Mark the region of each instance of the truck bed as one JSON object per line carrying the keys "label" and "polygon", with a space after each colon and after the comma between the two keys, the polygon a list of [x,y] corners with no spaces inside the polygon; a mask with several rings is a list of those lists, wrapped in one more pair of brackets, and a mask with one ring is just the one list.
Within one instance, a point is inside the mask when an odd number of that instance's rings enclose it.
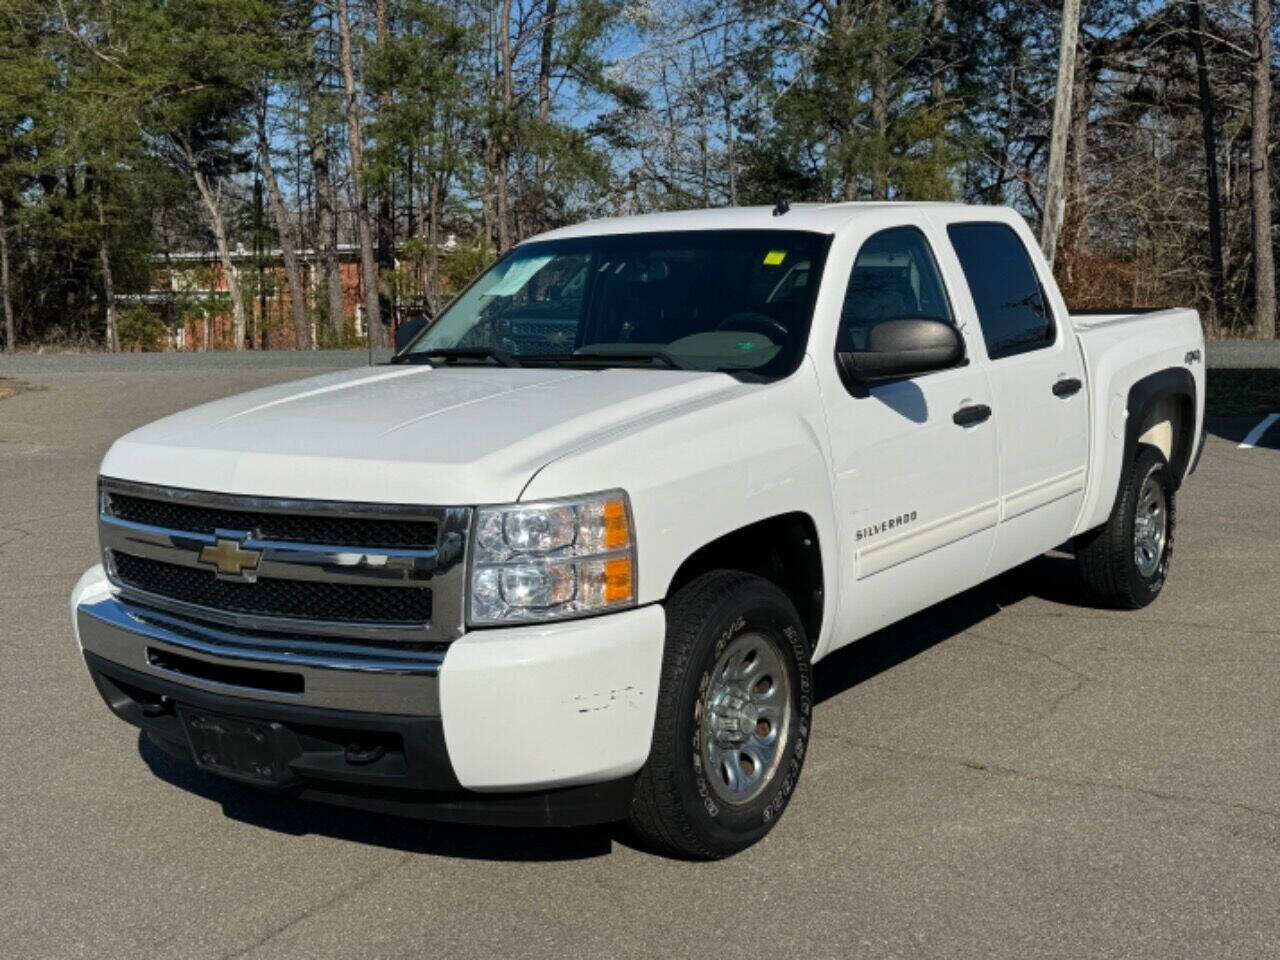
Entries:
{"label": "truck bed", "polygon": [[1204,416],[1205,365],[1203,360],[1204,340],[1199,315],[1193,308],[1175,308],[1131,313],[1074,313],[1069,315],[1088,371],[1091,417],[1096,426],[1091,432],[1089,481],[1077,533],[1103,524],[1109,514],[1121,471],[1124,446],[1115,442],[1125,435],[1130,387],[1148,375],[1171,368],[1188,369],[1196,387],[1196,437]]}

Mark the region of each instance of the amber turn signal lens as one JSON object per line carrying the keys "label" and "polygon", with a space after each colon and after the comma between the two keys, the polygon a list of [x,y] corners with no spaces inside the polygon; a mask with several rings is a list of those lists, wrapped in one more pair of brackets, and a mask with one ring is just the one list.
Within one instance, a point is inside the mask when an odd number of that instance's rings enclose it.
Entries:
{"label": "amber turn signal lens", "polygon": [[610,604],[628,601],[633,597],[633,582],[632,562],[630,557],[625,557],[606,560],[604,567],[604,576],[605,582],[604,599],[606,604]]}
{"label": "amber turn signal lens", "polygon": [[629,524],[625,505],[622,500],[607,500],[603,506],[604,538],[604,545],[607,550],[626,548],[630,543],[630,535]]}

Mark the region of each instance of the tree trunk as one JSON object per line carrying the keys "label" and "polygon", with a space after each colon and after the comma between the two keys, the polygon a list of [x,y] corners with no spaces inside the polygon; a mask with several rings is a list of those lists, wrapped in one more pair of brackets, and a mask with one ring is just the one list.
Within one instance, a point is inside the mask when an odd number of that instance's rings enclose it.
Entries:
{"label": "tree trunk", "polygon": [[710,207],[710,175],[709,152],[709,132],[706,118],[705,99],[699,96],[699,121],[698,134],[699,166],[701,201],[704,208]]}
{"label": "tree trunk", "polygon": [[726,86],[723,90],[723,110],[725,131],[728,198],[730,206],[737,206],[737,179],[734,125],[732,115],[731,101]]}
{"label": "tree trunk", "polygon": [[439,243],[439,220],[441,185],[442,175],[433,173],[429,181],[428,190],[427,254],[428,264],[426,283],[426,291],[427,303],[433,317],[439,313],[441,306]]}
{"label": "tree trunk", "polygon": [[1064,0],[1063,7],[1059,58],[1050,143],[1049,163],[1046,184],[1040,244],[1051,267],[1054,263],[1065,207],[1065,188],[1064,181],[1067,140],[1070,126],[1074,74],[1076,67],[1076,51],[1080,14],[1080,0]]}
{"label": "tree trunk", "polygon": [[505,252],[511,245],[508,187],[507,180],[512,148],[510,132],[511,112],[514,100],[514,86],[511,38],[510,33],[512,0],[503,0],[500,22],[500,76],[502,88],[501,109],[496,164],[497,186],[497,220],[499,253]]}
{"label": "tree trunk", "polygon": [[482,151],[484,175],[484,181],[481,200],[482,234],[486,247],[497,242],[496,212],[497,168],[497,151],[494,145],[492,136],[484,136],[482,140]]}
{"label": "tree trunk", "polygon": [[[540,120],[545,124],[549,121],[551,105],[551,75],[555,25],[558,9],[558,0],[546,0],[540,50],[538,82],[538,110]],[[543,189],[543,179],[546,169],[546,160],[544,152],[540,149],[535,159],[535,179],[538,189]]]}
{"label": "tree trunk", "polygon": [[184,144],[183,149],[196,186],[209,216],[210,226],[215,238],[232,305],[234,350],[240,351],[245,350],[246,312],[239,281],[238,272],[232,259],[225,225],[218,203],[218,199],[199,167],[189,146]]}
{"label": "tree trunk", "polygon": [[311,148],[311,164],[316,183],[317,229],[318,250],[323,283],[327,294],[330,329],[336,343],[341,343],[345,326],[345,305],[339,261],[336,252],[337,237],[336,228],[336,193],[330,173],[327,140],[324,129],[312,135]]}
{"label": "tree trunk", "polygon": [[296,344],[297,349],[308,349],[314,346],[310,341],[306,302],[306,292],[297,255],[297,234],[293,220],[287,210],[271,161],[265,121],[265,103],[259,109],[257,124],[259,163],[267,190],[273,218],[276,224],[291,303],[291,310],[295,326]]}
{"label": "tree trunk", "polygon": [[[391,321],[393,337],[396,321],[389,277],[395,268],[395,228],[393,208],[392,186],[389,177],[388,182],[382,185],[378,193],[376,232],[377,243],[376,257],[379,268],[378,275],[378,290],[380,314]],[[385,49],[389,34],[389,17],[387,0],[377,0],[375,8],[375,38],[380,49]],[[380,116],[390,109],[392,98],[390,89],[379,91],[378,106]]]}
{"label": "tree trunk", "polygon": [[949,199],[952,193],[948,180],[946,166],[946,131],[945,80],[948,57],[945,23],[947,8],[946,0],[932,0],[927,25],[927,38],[930,60],[930,105],[934,114],[932,121],[936,125],[929,145],[933,169],[930,176],[929,199]]}
{"label": "tree trunk", "polygon": [[356,226],[360,255],[365,323],[370,346],[380,348],[385,344],[380,310],[378,286],[378,269],[374,251],[373,232],[364,173],[363,140],[361,125],[361,113],[356,88],[348,0],[337,0],[337,15],[340,37],[340,56],[345,98],[345,111],[347,124],[352,177],[356,200]]}
{"label": "tree trunk", "polygon": [[117,313],[114,298],[114,284],[107,239],[107,220],[99,186],[95,194],[95,202],[99,228],[99,259],[103,277],[106,317],[106,336],[108,348],[111,352],[120,352],[120,344],[118,330]]}
{"label": "tree trunk", "polygon": [[931,53],[930,70],[930,98],[932,106],[936,109],[940,108],[944,100],[945,88],[944,78],[946,66],[946,55],[944,34],[947,0],[932,0],[928,22],[928,33]]}
{"label": "tree trunk", "polygon": [[885,0],[874,0],[872,10],[876,31],[873,42],[872,63],[871,119],[875,142],[875,154],[872,166],[871,182],[872,200],[888,200],[889,185],[887,129],[888,89],[887,66],[889,35],[886,12],[884,8]]}
{"label": "tree trunk", "polygon": [[1271,52],[1271,0],[1253,0],[1253,27],[1256,58],[1254,64],[1252,99],[1252,125],[1250,149],[1250,186],[1253,221],[1253,254],[1255,270],[1255,327],[1259,338],[1275,339],[1277,330],[1277,308],[1274,252],[1272,240],[1271,203],[1268,155],[1268,142],[1270,138]]}
{"label": "tree trunk", "polygon": [[4,199],[0,196],[0,301],[3,305],[3,312],[5,336],[5,352],[11,355],[16,352],[16,327],[12,304],[10,282],[10,265],[8,243],[8,225],[7,208]]}
{"label": "tree trunk", "polygon": [[1210,250],[1210,282],[1215,324],[1222,324],[1226,318],[1224,280],[1225,275],[1222,244],[1222,220],[1217,163],[1217,149],[1214,116],[1215,108],[1205,54],[1202,0],[1193,0],[1190,8],[1191,20],[1191,37],[1196,65],[1208,204],[1208,223]]}
{"label": "tree trunk", "polygon": [[1058,246],[1067,254],[1066,261],[1067,279],[1073,279],[1073,261],[1086,221],[1086,171],[1088,156],[1089,115],[1092,106],[1095,83],[1095,63],[1078,46],[1075,85],[1072,98],[1070,127],[1065,175],[1065,204]]}
{"label": "tree trunk", "polygon": [[728,68],[729,60],[729,28],[727,24],[723,29],[721,59],[725,73],[719,86],[722,100],[724,127],[729,206],[737,206],[737,177],[734,122],[732,112],[731,84]]}

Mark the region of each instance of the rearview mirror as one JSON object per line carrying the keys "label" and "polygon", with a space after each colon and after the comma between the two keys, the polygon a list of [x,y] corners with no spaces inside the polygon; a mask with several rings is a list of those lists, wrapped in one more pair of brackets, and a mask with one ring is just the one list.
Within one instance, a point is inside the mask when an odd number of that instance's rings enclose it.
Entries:
{"label": "rearview mirror", "polygon": [[836,353],[844,380],[864,384],[878,380],[917,375],[958,365],[964,360],[964,345],[959,331],[949,323],[934,318],[913,317],[881,321],[868,331],[866,350]]}

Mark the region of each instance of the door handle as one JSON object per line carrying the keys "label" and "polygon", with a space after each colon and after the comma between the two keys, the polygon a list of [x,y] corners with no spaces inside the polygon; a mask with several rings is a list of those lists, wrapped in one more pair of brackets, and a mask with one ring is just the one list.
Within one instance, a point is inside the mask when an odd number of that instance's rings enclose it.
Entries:
{"label": "door handle", "polygon": [[1055,396],[1065,399],[1074,395],[1081,389],[1082,384],[1080,380],[1076,378],[1065,378],[1057,381],[1051,389]]}
{"label": "door handle", "polygon": [[962,407],[953,414],[953,422],[963,427],[973,426],[986,421],[992,414],[991,407],[980,404]]}

